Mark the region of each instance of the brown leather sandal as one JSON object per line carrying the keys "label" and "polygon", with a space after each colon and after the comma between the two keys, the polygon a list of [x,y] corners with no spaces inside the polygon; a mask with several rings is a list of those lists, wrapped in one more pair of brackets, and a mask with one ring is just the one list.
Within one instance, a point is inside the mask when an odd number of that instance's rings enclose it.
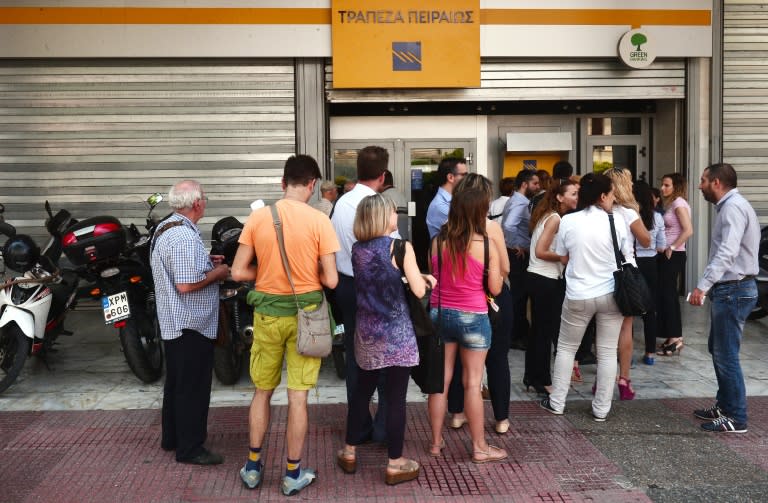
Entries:
{"label": "brown leather sandal", "polygon": [[[418,477],[420,469],[419,465],[416,461],[408,459],[403,464],[399,465],[388,464],[385,476],[385,482],[389,485],[394,485],[415,479]],[[395,470],[395,473],[390,473],[390,470]]]}
{"label": "brown leather sandal", "polygon": [[435,457],[440,457],[442,454],[442,450],[444,449],[446,445],[444,439],[438,444],[431,444],[428,451],[429,455]]}
{"label": "brown leather sandal", "polygon": [[[504,450],[498,447],[488,444],[488,451],[475,451],[472,457],[472,462],[477,464],[481,464],[498,461],[508,458],[508,453]],[[479,458],[478,455],[481,455],[485,457]]]}
{"label": "brown leather sandal", "polygon": [[337,453],[337,464],[345,473],[350,474],[354,474],[357,470],[355,452],[347,449],[348,448],[341,448]]}

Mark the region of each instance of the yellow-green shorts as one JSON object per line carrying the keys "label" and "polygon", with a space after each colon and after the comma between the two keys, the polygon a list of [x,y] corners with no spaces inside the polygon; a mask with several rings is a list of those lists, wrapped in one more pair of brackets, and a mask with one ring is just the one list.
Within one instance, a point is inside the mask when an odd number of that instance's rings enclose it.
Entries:
{"label": "yellow-green shorts", "polygon": [[280,384],[283,360],[285,356],[287,371],[287,388],[294,390],[308,390],[316,385],[321,364],[321,358],[302,356],[297,351],[297,316],[276,317],[254,312],[254,336],[250,358],[250,376],[256,388],[266,390],[273,390]]}

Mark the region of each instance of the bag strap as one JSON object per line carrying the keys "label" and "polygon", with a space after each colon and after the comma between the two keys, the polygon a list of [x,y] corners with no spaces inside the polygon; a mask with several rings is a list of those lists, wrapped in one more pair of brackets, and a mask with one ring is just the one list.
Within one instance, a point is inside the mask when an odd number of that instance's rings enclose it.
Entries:
{"label": "bag strap", "polygon": [[613,248],[618,270],[622,270],[622,261],[620,257],[620,253],[617,239],[616,232],[613,215],[612,213],[608,213],[608,215],[611,231]]}
{"label": "bag strap", "polygon": [[[441,281],[442,263],[442,242],[439,233],[435,238],[437,241],[437,251],[438,273],[438,286],[442,285]],[[438,330],[442,323],[441,293],[442,287],[438,290]],[[442,337],[437,337],[438,345],[442,345]]]}
{"label": "bag strap", "polygon": [[159,229],[153,234],[151,250],[154,251],[155,245],[160,235],[161,235],[171,228],[179,226],[184,224],[184,220],[179,220],[170,222],[165,225]]}
{"label": "bag strap", "polygon": [[292,279],[290,267],[288,262],[284,244],[284,238],[281,221],[275,205],[269,205],[272,214],[274,226],[282,259],[282,262],[294,296],[297,308],[300,309],[298,299]]}

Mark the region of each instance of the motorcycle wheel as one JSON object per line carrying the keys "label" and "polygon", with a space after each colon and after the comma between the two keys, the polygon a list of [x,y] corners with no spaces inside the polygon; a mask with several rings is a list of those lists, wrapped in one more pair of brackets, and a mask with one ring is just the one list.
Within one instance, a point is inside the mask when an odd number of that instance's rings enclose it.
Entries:
{"label": "motorcycle wheel", "polygon": [[16,325],[12,324],[5,327],[0,333],[0,393],[4,392],[7,388],[13,384],[19,375],[23,367],[29,353],[31,341]]}
{"label": "motorcycle wheel", "polygon": [[332,348],[332,356],[336,372],[338,378],[344,380],[346,376],[346,364],[345,360],[344,347],[340,345],[333,345]]}
{"label": "motorcycle wheel", "polygon": [[126,325],[120,329],[119,334],[121,345],[128,364],[134,374],[144,383],[151,383],[157,381],[162,374],[163,356],[159,325],[155,314],[143,323],[138,321],[149,315],[141,312],[137,312],[126,321]]}
{"label": "motorcycle wheel", "polygon": [[229,312],[226,305],[222,303],[220,307],[219,318],[218,334],[216,343],[214,347],[214,361],[213,359],[214,372],[218,380],[225,385],[230,385],[236,383],[241,376],[243,364],[243,347],[230,321]]}

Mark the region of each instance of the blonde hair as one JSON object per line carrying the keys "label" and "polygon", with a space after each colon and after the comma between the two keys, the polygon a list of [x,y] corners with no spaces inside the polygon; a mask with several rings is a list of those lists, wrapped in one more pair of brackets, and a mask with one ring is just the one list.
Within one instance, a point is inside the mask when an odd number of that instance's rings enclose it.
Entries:
{"label": "blonde hair", "polygon": [[380,194],[376,194],[364,198],[357,207],[353,228],[355,238],[359,241],[367,241],[388,234],[391,214],[396,211],[396,206],[393,200],[386,196]]}
{"label": "blonde hair", "polygon": [[634,196],[632,189],[633,184],[631,172],[625,168],[611,168],[604,173],[612,180],[614,189],[615,204],[629,208],[639,212],[640,207]]}

